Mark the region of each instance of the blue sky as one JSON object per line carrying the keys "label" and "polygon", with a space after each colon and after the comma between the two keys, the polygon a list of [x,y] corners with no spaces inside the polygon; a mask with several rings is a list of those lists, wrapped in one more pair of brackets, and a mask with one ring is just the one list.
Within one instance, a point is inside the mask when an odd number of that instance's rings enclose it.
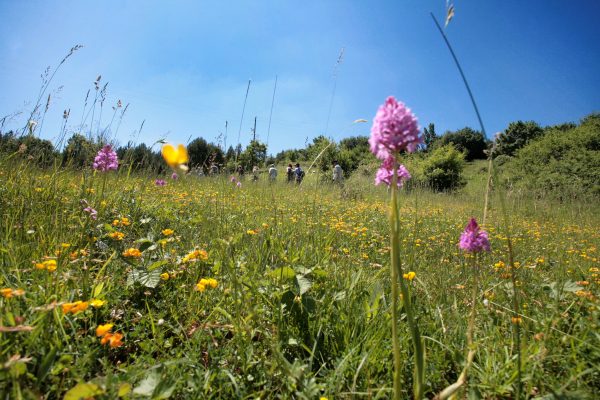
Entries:
{"label": "blue sky", "polygon": [[[122,144],[130,140],[152,143],[161,138],[184,143],[197,135],[214,142],[228,120],[227,145],[237,143],[244,97],[248,80],[252,80],[239,142],[247,145],[255,115],[258,138],[265,142],[275,76],[278,80],[269,141],[269,153],[304,146],[306,140],[325,133],[335,139],[369,133],[370,122],[379,104],[390,94],[405,102],[417,116],[422,127],[433,121],[439,133],[468,126],[478,128],[477,119],[453,61],[430,17],[430,10],[442,21],[445,10],[444,0],[349,1],[164,1],[0,0],[0,117],[21,111],[25,112],[8,122],[4,129],[22,127],[40,88],[40,75],[48,65],[55,66],[75,43],[85,45],[60,68],[50,89],[63,88],[54,96],[39,136],[55,140],[61,128],[63,109],[70,108],[69,130],[79,131],[85,94],[99,74],[103,83],[109,82],[102,120],[93,123],[106,127],[117,99],[130,104],[116,138]],[[490,137],[515,120],[533,120],[545,125],[577,120],[593,111],[600,111],[600,23],[600,2],[544,0],[479,1],[455,1],[456,15],[446,31],[469,79]],[[337,74],[337,85],[329,125],[326,133],[327,118],[334,81],[334,67],[342,46],[346,50]],[[352,124],[359,117],[369,120],[369,124]],[[144,120],[142,133],[135,133]]]}

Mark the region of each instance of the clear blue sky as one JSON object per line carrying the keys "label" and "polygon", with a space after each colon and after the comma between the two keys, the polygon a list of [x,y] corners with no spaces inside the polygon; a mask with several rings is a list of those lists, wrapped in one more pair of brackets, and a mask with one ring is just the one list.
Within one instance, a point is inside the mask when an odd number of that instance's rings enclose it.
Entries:
{"label": "clear blue sky", "polygon": [[[110,84],[101,126],[108,124],[111,107],[118,99],[131,104],[118,133],[119,143],[135,140],[150,143],[164,137],[173,142],[186,142],[191,135],[214,141],[229,120],[227,144],[236,144],[247,81],[252,80],[240,140],[244,146],[250,139],[250,130],[256,115],[258,138],[265,142],[275,75],[279,76],[269,141],[269,153],[305,145],[305,141],[325,132],[336,61],[343,46],[346,54],[338,70],[338,81],[327,135],[337,140],[347,136],[369,133],[370,123],[379,104],[390,94],[405,102],[416,114],[422,127],[433,121],[439,133],[467,126],[478,127],[477,120],[454,63],[430,17],[431,10],[443,21],[445,0],[335,1],[163,1],[0,0],[0,117],[16,111],[25,111],[4,128],[22,127],[40,88],[40,75],[48,65],[55,66],[75,43],[85,45],[61,67],[50,89],[63,88],[53,99],[40,136],[51,139],[59,134],[64,108],[71,108],[70,129],[79,130],[85,93],[99,74]],[[490,137],[514,120],[534,120],[544,125],[578,120],[593,111],[600,111],[600,46],[599,1],[519,0],[500,1],[456,0],[456,15],[446,31],[469,79]],[[369,120],[369,124],[352,124],[359,117]],[[134,133],[145,119],[144,129],[138,137]]]}

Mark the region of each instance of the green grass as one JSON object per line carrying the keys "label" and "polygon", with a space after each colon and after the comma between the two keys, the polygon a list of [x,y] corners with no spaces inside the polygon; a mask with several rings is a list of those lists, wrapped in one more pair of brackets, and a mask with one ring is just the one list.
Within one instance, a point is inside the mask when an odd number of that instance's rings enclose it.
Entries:
{"label": "green grass", "polygon": [[[158,188],[152,176],[128,176],[126,169],[104,175],[88,171],[39,170],[12,159],[0,159],[0,288],[24,289],[24,296],[0,297],[0,327],[26,330],[0,333],[0,393],[2,398],[61,398],[72,388],[71,394],[97,398],[301,398],[390,398],[392,387],[392,355],[390,309],[388,195],[385,189],[372,187],[371,178],[355,176],[341,189],[319,184],[309,175],[301,187],[278,184],[244,182],[239,190],[226,179],[183,177]],[[522,302],[522,348],[524,393],[530,397],[551,395],[593,399],[600,395],[599,275],[600,209],[597,204],[555,203],[508,191],[511,227],[503,225],[496,196],[492,193],[487,226],[493,251],[480,258],[481,276],[475,335],[476,354],[465,391],[475,398],[515,398],[516,360],[511,321],[512,287],[507,268],[506,236],[509,227],[514,239],[518,287]],[[456,380],[463,367],[471,280],[470,260],[457,249],[458,237],[471,216],[481,219],[486,176],[485,163],[474,163],[467,166],[468,184],[459,194],[438,194],[418,189],[401,193],[402,251],[404,269],[417,273],[409,288],[427,351],[426,396],[430,398]],[[399,329],[406,399],[412,394],[412,345],[402,309]],[[120,347],[103,346],[94,332],[99,324],[114,323],[113,331],[124,334]],[[62,312],[64,302],[103,300],[105,305],[75,314]],[[193,290],[200,278],[215,278],[219,285],[201,292]],[[193,250],[206,250],[209,259],[186,262],[182,259]],[[52,272],[34,266],[46,259],[56,259],[57,269]],[[84,211],[83,199],[99,212],[95,221]],[[142,250],[140,259],[121,255],[128,247]],[[132,223],[128,226],[112,225],[124,217]],[[116,231],[124,233],[122,241],[109,238]],[[173,235],[163,235],[163,229],[173,229]]]}

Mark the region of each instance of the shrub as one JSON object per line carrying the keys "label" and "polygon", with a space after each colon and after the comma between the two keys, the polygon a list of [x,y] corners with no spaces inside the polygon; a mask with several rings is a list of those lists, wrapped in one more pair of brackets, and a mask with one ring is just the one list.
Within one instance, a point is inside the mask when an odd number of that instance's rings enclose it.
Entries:
{"label": "shrub", "polygon": [[482,133],[474,130],[468,127],[466,127],[455,132],[448,132],[436,140],[435,141],[433,147],[441,147],[452,143],[458,151],[465,153],[465,161],[471,161],[477,159],[483,159],[487,158],[485,151],[488,147],[488,143]]}
{"label": "shrub", "polygon": [[446,145],[435,149],[430,156],[425,159],[422,167],[423,175],[423,179],[428,186],[437,191],[445,191],[458,189],[465,184],[462,174],[465,165],[464,154],[459,151],[452,145]]}
{"label": "shrub", "polygon": [[562,199],[570,197],[578,197],[588,194],[600,196],[600,124],[591,117],[579,126],[567,131],[558,129],[550,130],[542,137],[532,142],[517,152],[516,157],[507,164],[507,172],[517,185],[531,191],[538,196],[549,194]]}

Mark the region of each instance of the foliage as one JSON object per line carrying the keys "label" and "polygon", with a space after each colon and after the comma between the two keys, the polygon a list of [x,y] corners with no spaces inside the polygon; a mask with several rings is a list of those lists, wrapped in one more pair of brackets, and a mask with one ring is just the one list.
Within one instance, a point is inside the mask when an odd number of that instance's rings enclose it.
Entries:
{"label": "foliage", "polygon": [[254,166],[261,166],[265,164],[267,148],[265,144],[260,142],[257,140],[252,140],[248,145],[245,150],[241,153],[238,159],[238,164],[241,164],[247,171],[251,171]]}
{"label": "foliage", "polygon": [[559,129],[548,130],[543,137],[531,142],[519,151],[507,166],[508,175],[516,182],[517,186],[540,196],[549,195],[563,199],[591,195],[600,197],[600,120],[592,117],[583,120],[581,125],[566,131]]}
{"label": "foliage", "polygon": [[454,132],[447,132],[439,138],[435,140],[433,147],[435,148],[445,146],[451,143],[458,150],[464,153],[466,162],[478,159],[483,159],[487,158],[485,151],[488,147],[488,144],[486,139],[481,132],[476,131],[468,127],[466,127]]}
{"label": "foliage", "polygon": [[428,126],[424,128],[423,133],[423,138],[426,151],[431,149],[434,143],[439,137],[436,132],[434,123],[430,123]]}
{"label": "foliage", "polygon": [[125,147],[119,147],[116,152],[122,166],[126,167],[130,166],[135,171],[143,171],[159,173],[164,171],[165,167],[161,156],[157,151],[153,152],[145,143],[141,143],[135,146],[129,144]]}
{"label": "foliage", "polygon": [[423,179],[427,185],[436,191],[450,191],[455,190],[463,186],[465,182],[462,176],[462,172],[465,164],[464,158],[464,154],[457,150],[453,145],[449,144],[435,149],[431,153],[423,162],[422,167],[423,175]]}
{"label": "foliage", "polygon": [[75,133],[68,140],[62,156],[62,165],[74,168],[83,168],[91,165],[96,154],[100,148],[100,144],[95,143],[81,134]]}
{"label": "foliage", "polygon": [[[124,169],[101,175],[66,169],[40,170],[24,160],[1,155],[0,160],[0,250],[0,290],[10,288],[11,297],[0,295],[0,398],[206,398],[342,398],[365,392],[374,398],[390,398],[391,382],[390,341],[389,219],[386,188],[373,187],[373,175],[365,176],[366,186],[359,185],[359,172],[350,185],[362,195],[341,197],[339,191],[313,185],[314,175],[307,174],[307,185],[289,186],[281,179],[271,185],[265,180],[237,188],[224,177],[207,180],[185,175],[159,188],[154,184],[155,174],[131,173]],[[526,306],[522,319],[524,384],[527,393],[594,398],[598,395],[600,344],[596,327],[600,319],[597,262],[599,212],[597,203],[555,203],[523,197],[511,199],[519,279],[518,289]],[[419,325],[427,341],[427,399],[455,380],[464,363],[466,317],[471,305],[470,260],[457,252],[457,241],[467,219],[481,211],[482,184],[471,198],[463,193],[435,194],[418,188],[401,192],[401,242],[405,256],[403,263],[417,274],[408,286]],[[514,354],[509,306],[513,292],[505,249],[506,230],[496,212],[491,212],[486,223],[493,251],[479,258],[482,290],[478,293],[476,334],[477,364],[469,373],[469,391],[483,398],[514,398]],[[410,340],[404,312],[400,314],[398,335],[403,361],[401,373],[409,397],[412,375]],[[122,345],[102,344],[96,328],[112,322],[112,332],[123,334]],[[63,306],[95,299],[106,303],[73,314]],[[198,283],[205,278],[216,279],[218,286],[198,291]],[[404,157],[410,169],[428,159]],[[86,207],[97,209],[97,219],[91,219]],[[491,211],[499,206],[492,195]]]}
{"label": "foliage", "polygon": [[187,147],[190,160],[190,167],[195,168],[199,167],[204,169],[206,173],[212,163],[222,164],[225,159],[223,152],[220,148],[212,143],[208,143],[205,139],[198,137],[190,142]]}
{"label": "foliage", "polygon": [[0,133],[0,152],[9,155],[13,154],[19,158],[25,159],[41,167],[49,167],[54,163],[58,155],[50,141],[42,139],[30,134],[18,137],[12,131],[4,134]]}
{"label": "foliage", "polygon": [[496,139],[495,148],[493,155],[495,157],[502,155],[512,156],[515,155],[516,151],[525,146],[530,141],[544,134],[544,131],[538,124],[532,121],[525,122],[520,121],[510,123],[507,129],[498,135]]}

